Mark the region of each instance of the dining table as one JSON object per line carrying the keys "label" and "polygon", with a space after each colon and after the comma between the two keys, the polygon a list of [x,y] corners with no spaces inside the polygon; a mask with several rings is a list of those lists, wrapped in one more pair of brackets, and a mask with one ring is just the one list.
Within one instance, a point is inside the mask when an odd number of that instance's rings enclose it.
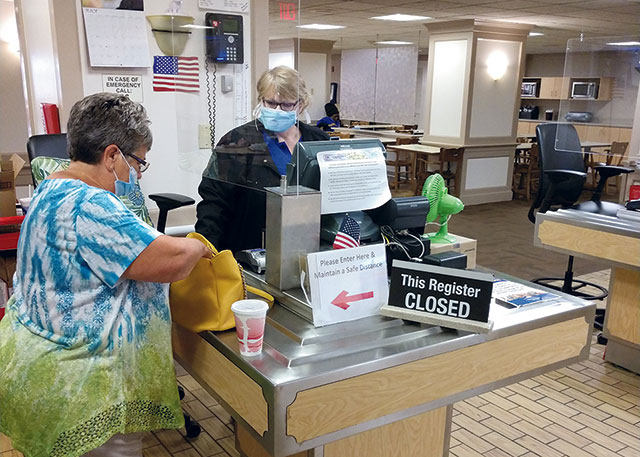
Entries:
{"label": "dining table", "polygon": [[415,190],[417,191],[417,159],[419,157],[425,161],[428,167],[432,164],[439,164],[440,152],[441,148],[439,147],[420,144],[405,144],[401,145],[390,145],[386,146],[387,150],[394,153],[405,152],[409,153],[411,157],[412,167],[410,176],[411,182],[414,183]]}

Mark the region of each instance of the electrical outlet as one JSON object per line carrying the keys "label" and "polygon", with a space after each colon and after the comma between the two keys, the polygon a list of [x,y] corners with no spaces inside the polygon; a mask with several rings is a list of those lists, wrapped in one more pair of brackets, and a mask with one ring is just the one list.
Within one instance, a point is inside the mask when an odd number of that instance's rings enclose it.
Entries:
{"label": "electrical outlet", "polygon": [[199,149],[211,149],[211,129],[210,125],[206,124],[199,124],[199,130],[198,135],[199,135],[198,139]]}

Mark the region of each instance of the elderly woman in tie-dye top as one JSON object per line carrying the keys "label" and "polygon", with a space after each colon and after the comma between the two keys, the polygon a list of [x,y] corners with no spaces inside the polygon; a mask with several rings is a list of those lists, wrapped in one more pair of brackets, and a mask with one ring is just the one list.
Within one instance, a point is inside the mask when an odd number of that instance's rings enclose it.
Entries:
{"label": "elderly woman in tie-dye top", "polygon": [[91,451],[93,455],[128,453],[133,448],[140,454],[140,432],[164,428],[177,428],[183,425],[172,358],[167,283],[185,278],[200,258],[210,256],[209,251],[199,241],[162,235],[136,217],[116,196],[128,192],[145,167],[145,157],[153,141],[144,107],[123,96],[112,94],[94,94],[73,105],[68,124],[68,150],[71,162],[67,170],[54,173],[38,187],[22,227],[18,246],[14,293],[8,304],[6,317],[0,322],[0,431],[10,437],[15,448],[29,457],[75,457]]}

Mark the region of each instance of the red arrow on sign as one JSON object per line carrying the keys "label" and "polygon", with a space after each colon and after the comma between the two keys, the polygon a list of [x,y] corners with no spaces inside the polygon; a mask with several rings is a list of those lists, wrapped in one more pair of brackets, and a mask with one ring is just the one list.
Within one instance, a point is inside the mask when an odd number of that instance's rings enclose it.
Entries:
{"label": "red arrow on sign", "polygon": [[348,292],[344,290],[330,303],[344,310],[348,309],[351,306],[347,303],[362,300],[374,297],[374,292],[372,291],[354,295],[348,296]]}

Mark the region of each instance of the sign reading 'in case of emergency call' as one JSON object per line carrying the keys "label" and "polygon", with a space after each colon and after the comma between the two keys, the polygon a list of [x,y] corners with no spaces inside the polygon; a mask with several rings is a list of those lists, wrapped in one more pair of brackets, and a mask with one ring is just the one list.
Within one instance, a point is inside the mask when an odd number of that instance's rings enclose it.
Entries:
{"label": "sign reading 'in case of emergency call'", "polygon": [[143,102],[142,75],[124,74],[102,74],[103,86],[103,91],[113,93],[125,95],[137,102]]}
{"label": "sign reading 'in case of emergency call'", "polygon": [[377,314],[381,306],[387,303],[388,295],[388,288],[385,249],[384,244],[379,244],[347,249],[341,249],[307,254],[307,272],[311,294],[310,298],[313,311],[313,321],[315,326],[320,326],[357,319]]}

